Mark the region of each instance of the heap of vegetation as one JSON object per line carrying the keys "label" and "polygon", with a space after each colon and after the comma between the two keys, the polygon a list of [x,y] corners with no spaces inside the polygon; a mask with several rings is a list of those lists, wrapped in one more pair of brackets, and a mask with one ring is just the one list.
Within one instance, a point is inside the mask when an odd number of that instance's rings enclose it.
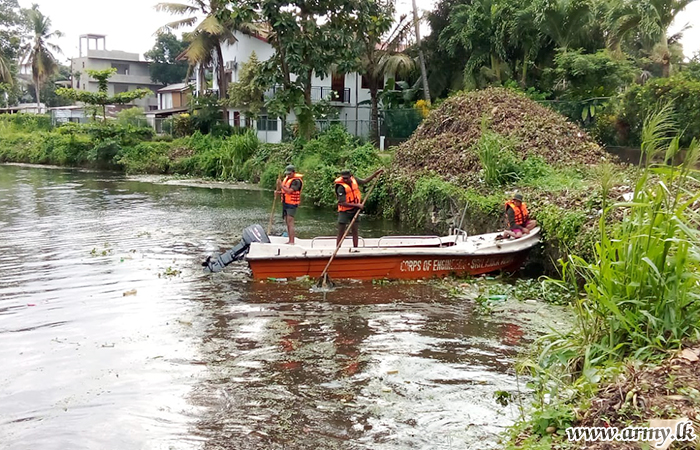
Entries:
{"label": "heap of vegetation", "polygon": [[524,194],[533,216],[541,224],[546,241],[549,266],[570,249],[590,256],[592,249],[592,231],[599,216],[603,197],[598,180],[603,174],[602,166],[616,174],[616,184],[605,194],[617,199],[629,189],[627,168],[614,162],[614,158],[601,149],[584,131],[561,115],[512,90],[501,88],[490,88],[480,91],[457,94],[432,111],[412,137],[398,148],[385,185],[379,187],[383,214],[414,224],[417,228],[443,232],[450,226],[461,224],[469,233],[482,233],[504,229],[504,202],[516,189]]}
{"label": "heap of vegetation", "polygon": [[448,180],[474,181],[473,175],[478,174],[482,167],[475,144],[482,136],[482,121],[486,118],[490,129],[513,142],[512,149],[520,161],[530,157],[540,157],[549,165],[595,164],[604,161],[608,155],[578,127],[553,111],[512,90],[500,88],[490,88],[484,90],[458,94],[448,99],[426,118],[409,140],[398,147],[396,154],[397,170],[407,174],[422,170],[430,170]]}
{"label": "heap of vegetation", "polygon": [[[698,350],[695,346],[700,339],[700,300],[697,294],[700,262],[698,221],[700,217],[697,201],[700,197],[697,165],[700,148],[696,140],[690,145],[681,164],[673,167],[672,163],[680,154],[680,136],[670,137],[669,107],[646,120],[643,135],[643,149],[647,161],[662,160],[661,164],[647,164],[637,178],[631,201],[603,205],[604,212],[598,223],[596,238],[599,242],[591,260],[572,255],[562,262],[563,279],[557,282],[576,294],[573,303],[576,319],[573,329],[567,333],[555,333],[542,339],[539,354],[524,365],[534,380],[533,385],[538,401],[531,419],[522,423],[514,444],[515,448],[565,448],[564,429],[569,426],[642,426],[651,418],[671,419],[685,416],[693,420],[697,429],[700,419],[696,414],[700,405]],[[622,221],[612,226],[607,218],[618,209],[624,212]],[[656,368],[639,367],[670,356],[676,358]],[[608,178],[601,188],[606,192],[611,184]],[[684,448],[696,448],[694,443],[686,443]],[[583,279],[583,292],[578,291]]]}

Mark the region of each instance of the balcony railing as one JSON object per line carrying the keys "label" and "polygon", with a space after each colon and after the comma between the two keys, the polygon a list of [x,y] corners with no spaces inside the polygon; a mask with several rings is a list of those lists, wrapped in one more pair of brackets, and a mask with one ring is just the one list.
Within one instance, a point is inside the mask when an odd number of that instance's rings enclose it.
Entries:
{"label": "balcony railing", "polygon": [[[345,88],[341,90],[337,90],[326,86],[312,86],[311,91],[311,98],[312,102],[318,102],[325,99],[335,103],[343,103],[347,104],[351,103],[350,88]],[[265,91],[264,96],[266,98],[270,98],[275,95],[276,92],[282,90],[284,86],[277,85]]]}

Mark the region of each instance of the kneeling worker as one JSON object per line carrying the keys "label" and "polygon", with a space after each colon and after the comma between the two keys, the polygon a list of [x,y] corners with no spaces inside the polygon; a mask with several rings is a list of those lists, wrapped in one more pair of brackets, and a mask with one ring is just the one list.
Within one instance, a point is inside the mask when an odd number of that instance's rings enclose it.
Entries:
{"label": "kneeling worker", "polygon": [[281,193],[283,210],[282,215],[287,227],[289,241],[285,244],[295,244],[295,233],[294,222],[297,209],[300,203],[301,193],[303,185],[302,180],[303,175],[295,172],[295,167],[292,165],[288,165],[285,170],[285,178],[280,182],[278,178],[278,189],[277,193]]}
{"label": "kneeling worker", "polygon": [[537,225],[535,220],[530,219],[526,204],[522,201],[523,199],[522,194],[516,193],[511,200],[506,202],[506,216],[508,224],[508,229],[506,229],[500,239],[510,237],[517,239],[523,236],[523,234],[529,234]]}
{"label": "kneeling worker", "polygon": [[[364,208],[364,204],[361,200],[361,194],[359,186],[368,183],[382,173],[384,169],[380,169],[366,179],[358,179],[353,176],[351,170],[343,170],[340,175],[335,181],[335,188],[338,201],[338,227],[337,244],[339,244],[345,232],[347,226],[349,225],[356,213]],[[359,218],[355,221],[352,227],[353,246],[358,247],[358,227]]]}

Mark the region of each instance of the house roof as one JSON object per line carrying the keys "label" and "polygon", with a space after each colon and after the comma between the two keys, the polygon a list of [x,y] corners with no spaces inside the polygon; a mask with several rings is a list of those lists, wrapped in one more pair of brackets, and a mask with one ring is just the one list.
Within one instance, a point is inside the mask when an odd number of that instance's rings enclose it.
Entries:
{"label": "house roof", "polygon": [[190,87],[188,83],[175,83],[177,84],[172,84],[164,87],[158,90],[159,93],[168,92],[174,92],[178,91],[180,92],[185,91],[190,89]]}
{"label": "house roof", "polygon": [[171,108],[167,109],[147,111],[145,116],[157,117],[155,118],[163,117],[167,117],[178,113],[182,113],[187,111],[189,107],[183,106],[184,107]]}

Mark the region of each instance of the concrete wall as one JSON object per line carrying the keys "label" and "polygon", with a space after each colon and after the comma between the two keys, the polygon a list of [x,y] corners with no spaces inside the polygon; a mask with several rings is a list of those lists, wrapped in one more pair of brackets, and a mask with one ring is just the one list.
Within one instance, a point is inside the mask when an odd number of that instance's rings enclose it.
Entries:
{"label": "concrete wall", "polygon": [[[93,92],[98,92],[98,83],[88,75],[87,70],[103,70],[111,68],[113,64],[118,65],[128,65],[129,74],[114,74],[108,81],[108,95],[115,95],[115,86],[119,86],[117,92],[123,92],[123,90],[134,90],[138,88],[146,88],[152,90],[154,94],[145,98],[135,100],[130,104],[142,107],[147,111],[151,109],[157,108],[158,104],[155,92],[164,85],[151,82],[148,62],[138,60],[138,54],[116,51],[107,51],[89,50],[89,57],[73,58],[71,68],[73,73],[80,72],[80,77],[73,80],[73,88]],[[126,59],[105,59],[106,56],[114,56],[118,57],[123,55]]]}

